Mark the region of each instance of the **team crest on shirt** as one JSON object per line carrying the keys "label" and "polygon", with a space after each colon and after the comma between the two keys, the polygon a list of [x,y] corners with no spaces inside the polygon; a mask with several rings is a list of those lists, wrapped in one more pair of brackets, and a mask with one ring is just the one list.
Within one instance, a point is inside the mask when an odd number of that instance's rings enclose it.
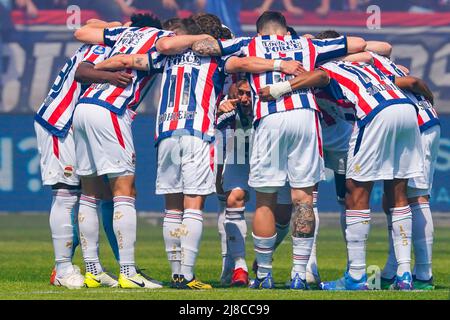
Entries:
{"label": "team crest on shirt", "polygon": [[106,50],[105,47],[99,46],[97,46],[93,51],[94,53],[99,55],[104,54]]}
{"label": "team crest on shirt", "polygon": [[67,178],[72,176],[74,171],[74,170],[73,166],[66,166],[64,169],[64,176],[67,177]]}

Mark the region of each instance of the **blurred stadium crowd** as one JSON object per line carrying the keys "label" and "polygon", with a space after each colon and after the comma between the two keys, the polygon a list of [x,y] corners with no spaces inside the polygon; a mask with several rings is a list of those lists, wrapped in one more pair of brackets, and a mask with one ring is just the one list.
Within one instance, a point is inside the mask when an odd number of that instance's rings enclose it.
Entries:
{"label": "blurred stadium crowd", "polygon": [[[287,14],[294,25],[298,26],[307,25],[323,26],[324,24],[331,25],[340,25],[345,21],[351,25],[366,28],[365,16],[367,8],[371,5],[378,5],[382,12],[384,25],[407,25],[412,21],[419,25],[428,25],[441,19],[439,26],[447,26],[450,19],[445,13],[450,11],[450,0],[404,0],[400,1],[384,0],[0,0],[0,112],[5,111],[5,83],[16,77],[21,84],[21,96],[27,96],[31,94],[30,84],[26,85],[26,80],[32,77],[34,69],[27,68],[20,76],[8,74],[7,67],[11,62],[7,59],[17,54],[8,53],[8,43],[17,42],[25,50],[26,62],[21,62],[24,67],[33,62],[33,56],[35,48],[31,44],[44,37],[49,42],[54,35],[53,31],[62,29],[52,29],[55,24],[63,28],[73,4],[81,8],[81,24],[90,18],[98,18],[108,21],[127,21],[132,14],[140,12],[154,12],[162,21],[176,16],[186,17],[193,13],[202,12],[208,12],[217,15],[233,32],[237,36],[249,35],[250,29],[256,16],[267,10],[281,11]],[[21,101],[13,103],[17,106],[7,109],[28,108],[28,103]],[[51,25],[39,37],[36,33],[45,29],[32,28],[37,25]],[[403,12],[411,12],[415,16],[410,18]],[[433,61],[426,56],[426,61]],[[351,16],[347,16],[347,12],[351,12]],[[53,40],[60,39],[58,35]],[[436,13],[429,15],[425,13]]]}
{"label": "blurred stadium crowd", "polygon": [[120,20],[142,10],[154,12],[163,19],[176,16],[178,10],[188,10],[193,12],[204,11],[216,11],[224,5],[232,11],[236,6],[240,10],[251,10],[261,13],[269,9],[278,10],[284,10],[296,15],[301,15],[308,11],[314,11],[319,15],[326,15],[331,11],[364,11],[370,5],[378,5],[385,11],[434,12],[450,11],[450,0],[404,0],[400,1],[382,0],[244,0],[240,1],[230,0],[93,0],[0,0],[0,22],[3,30],[8,26],[9,17],[12,10],[21,10],[30,18],[35,18],[39,16],[41,10],[58,9],[65,9],[70,5],[77,5],[84,9],[95,10],[104,20]]}

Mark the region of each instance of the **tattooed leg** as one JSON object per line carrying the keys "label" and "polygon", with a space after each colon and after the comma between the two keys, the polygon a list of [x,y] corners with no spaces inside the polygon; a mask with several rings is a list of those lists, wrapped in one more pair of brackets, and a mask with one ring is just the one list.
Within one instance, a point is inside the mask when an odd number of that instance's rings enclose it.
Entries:
{"label": "tattooed leg", "polygon": [[309,260],[314,242],[315,224],[315,218],[312,204],[300,202],[300,203],[295,204],[292,220],[293,257],[293,267],[291,273],[291,278],[294,281],[299,278],[305,282],[306,280],[306,272],[307,264]]}
{"label": "tattooed leg", "polygon": [[315,227],[315,218],[313,208],[313,206],[308,204],[300,203],[296,205],[295,204],[294,208],[292,224],[292,235],[297,238],[307,238],[314,237]]}

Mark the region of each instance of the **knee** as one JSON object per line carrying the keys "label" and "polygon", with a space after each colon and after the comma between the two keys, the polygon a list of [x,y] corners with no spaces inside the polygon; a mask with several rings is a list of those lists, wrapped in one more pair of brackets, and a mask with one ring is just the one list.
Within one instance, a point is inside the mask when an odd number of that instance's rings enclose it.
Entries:
{"label": "knee", "polygon": [[245,205],[246,191],[241,189],[233,189],[229,194],[227,198],[227,207],[229,208],[233,208],[244,207]]}

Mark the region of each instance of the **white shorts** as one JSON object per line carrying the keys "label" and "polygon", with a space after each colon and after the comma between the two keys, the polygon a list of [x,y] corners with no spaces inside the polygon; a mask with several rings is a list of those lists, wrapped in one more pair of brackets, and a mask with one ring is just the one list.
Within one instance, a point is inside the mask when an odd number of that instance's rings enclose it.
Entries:
{"label": "white shorts", "polygon": [[430,195],[433,181],[433,178],[439,150],[439,145],[441,129],[439,125],[436,125],[421,133],[421,140],[423,152],[424,174],[421,176],[409,179],[408,184],[408,189],[407,191],[408,197],[413,197]]}
{"label": "white shorts", "polygon": [[180,193],[192,195],[207,195],[215,192],[215,177],[213,155],[214,149],[212,144],[194,136],[182,135],[184,136],[174,136],[166,138],[160,141],[158,145],[158,160],[156,186],[156,194],[167,194]]}
{"label": "white shorts", "polygon": [[350,146],[348,156],[346,177],[361,182],[382,180],[405,179],[421,176],[423,172],[422,149],[421,145],[419,128],[417,124],[417,115],[413,106],[408,104],[403,104],[399,105],[392,105],[381,111],[367,124],[361,128],[355,126],[350,142]]}
{"label": "white shorts", "polygon": [[58,138],[50,133],[35,121],[34,125],[37,138],[37,145],[40,156],[40,163],[42,180],[44,185],[54,185],[58,183],[61,183],[73,186],[78,186],[80,182],[79,178],[75,172],[76,160],[74,139],[72,130],[70,130],[65,138]]}
{"label": "white shorts", "polygon": [[336,124],[331,126],[322,126],[323,147],[324,153],[324,161],[325,167],[330,169],[338,174],[345,175],[346,171],[346,166],[350,139],[353,129],[353,124],[341,119],[336,119]]}
{"label": "white shorts", "polygon": [[223,186],[223,190],[226,192],[238,188],[248,192],[250,188],[248,184],[250,168],[249,161],[249,154],[248,152],[251,136],[247,137],[247,139],[241,138],[237,139],[234,135],[227,139],[226,146],[226,153],[222,176]]}
{"label": "white shorts", "polygon": [[75,144],[77,159],[77,174],[81,176],[102,175],[106,174],[115,176],[123,174],[129,175],[135,173],[135,153],[131,125],[135,115],[134,111],[128,110],[122,115],[118,115],[104,108],[97,105],[87,104],[78,104],[75,110],[73,121]]}
{"label": "white shorts", "polygon": [[225,163],[223,170],[222,180],[223,182],[223,190],[226,192],[230,191],[234,189],[240,189],[244,190],[248,192],[250,188],[248,184],[249,173],[250,167],[248,163],[244,164],[229,164]]}
{"label": "white shorts", "polygon": [[254,133],[253,142],[251,148],[249,185],[254,188],[269,187],[279,187],[284,186],[287,179],[292,188],[302,188],[311,187],[324,178],[324,164],[322,154],[321,130],[317,112],[312,109],[305,108],[272,114],[262,118]]}

